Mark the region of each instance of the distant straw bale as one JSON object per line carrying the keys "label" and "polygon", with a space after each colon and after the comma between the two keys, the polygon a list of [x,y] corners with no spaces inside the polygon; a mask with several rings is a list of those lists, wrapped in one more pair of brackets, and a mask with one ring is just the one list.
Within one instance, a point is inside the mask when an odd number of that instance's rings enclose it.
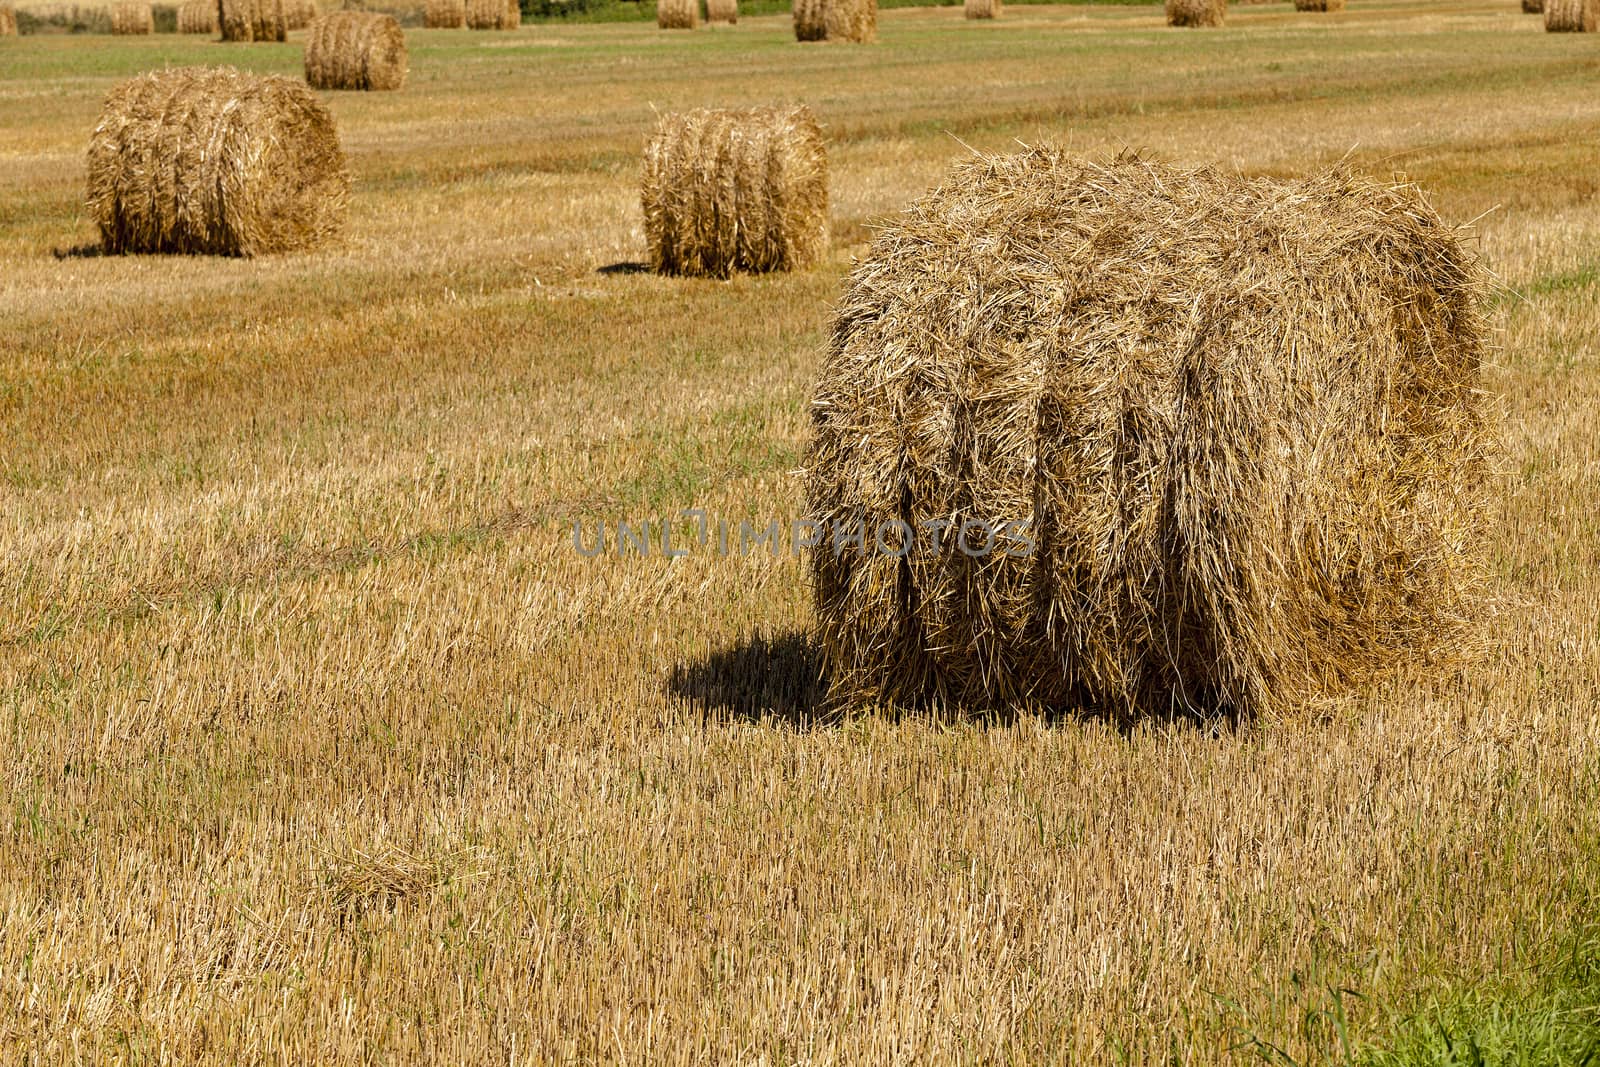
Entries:
{"label": "distant straw bale", "polygon": [[642,201],[652,266],[659,273],[724,277],[736,272],[788,271],[807,267],[819,259],[827,245],[828,190],[826,150],[819,126],[808,107],[801,106],[740,111],[702,110],[664,116],[647,147],[642,182]]}
{"label": "distant straw bale", "polygon": [[803,42],[818,41],[840,41],[852,43],[874,43],[877,38],[877,0],[794,0],[792,8],[793,25],[796,39]]}
{"label": "distant straw bale", "polygon": [[1543,0],[1522,0],[1521,8],[1523,13],[1538,14],[1543,12]]}
{"label": "distant straw bale", "polygon": [[425,28],[458,29],[466,27],[466,9],[465,0],[427,0],[424,15]]}
{"label": "distant straw bale", "polygon": [[706,0],[706,21],[711,24],[736,24],[738,20],[738,0]]}
{"label": "distant straw bale", "polygon": [[8,4],[0,4],[0,37],[17,36],[19,32],[14,8]]}
{"label": "distant straw bale", "polygon": [[120,84],[107,98],[88,150],[88,205],[108,253],[180,253],[248,256],[312,248],[338,231],[345,214],[348,180],[344,157],[331,116],[308,88],[288,78],[245,73],[229,68],[175,68],[146,74]]}
{"label": "distant straw bale", "polygon": [[700,19],[699,0],[657,0],[656,9],[657,23],[658,29],[693,29],[698,27]]}
{"label": "distant straw bale", "polygon": [[308,28],[319,15],[315,0],[282,0],[285,29],[290,31],[294,31]]}
{"label": "distant straw bale", "polygon": [[307,83],[313,88],[325,90],[399,90],[407,76],[408,54],[402,29],[394,17],[374,12],[340,11],[318,19],[311,24],[305,51],[304,66]]}
{"label": "distant straw bale", "polygon": [[1002,14],[1002,0],[965,0],[965,18],[970,19],[996,19]]}
{"label": "distant straw bale", "polygon": [[465,18],[468,28],[476,30],[513,30],[519,28],[521,23],[521,12],[517,0],[465,0]]}
{"label": "distant straw bale", "polygon": [[177,14],[177,29],[180,34],[209,34],[216,33],[218,29],[218,4],[213,0],[189,0],[178,7]]}
{"label": "distant straw bale", "polygon": [[1600,0],[1544,0],[1543,5],[1546,32],[1596,32],[1597,9],[1600,5]]}
{"label": "distant straw bale", "polygon": [[153,14],[149,3],[130,2],[114,3],[110,10],[111,32],[115,35],[148,35],[154,32]]}
{"label": "distant straw bale", "polygon": [[222,40],[233,42],[284,42],[287,38],[287,27],[282,0],[219,0],[219,26]]}
{"label": "distant straw bale", "polygon": [[812,408],[813,433],[805,464],[809,516],[819,524],[811,577],[825,664],[836,701],[1103,708],[1127,715],[1181,708],[1269,714],[1344,690],[1411,661],[1439,666],[1459,652],[1482,572],[1479,539],[1485,481],[1480,268],[1417,191],[1339,171],[1295,182],[1175,169],[1124,156],[1101,166],[1043,148],[969,162],[876,238],[837,309]]}
{"label": "distant straw bale", "polygon": [[1165,12],[1168,25],[1176,27],[1218,27],[1224,24],[1226,12],[1226,0],[1165,0]]}
{"label": "distant straw bale", "polygon": [[1345,9],[1345,0],[1293,0],[1296,11],[1311,12],[1338,12]]}

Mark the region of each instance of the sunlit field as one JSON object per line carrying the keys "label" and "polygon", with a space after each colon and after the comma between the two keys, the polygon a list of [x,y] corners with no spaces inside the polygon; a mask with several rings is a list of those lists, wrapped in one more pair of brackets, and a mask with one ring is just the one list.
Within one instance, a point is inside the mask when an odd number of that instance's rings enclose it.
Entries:
{"label": "sunlit field", "polygon": [[[203,38],[60,35],[0,38],[0,1063],[105,1064],[1162,1062],[1582,1064],[1600,1042],[1600,178],[1600,39],[1545,32],[1514,0],[1356,0],[1340,15],[1297,14],[1287,2],[1234,8],[1220,31],[1168,30],[1157,6],[1010,6],[997,23],[967,23],[958,7],[883,11],[877,46],[797,45],[787,15],[674,34],[647,23],[525,26],[516,33],[410,30],[411,79],[400,93],[326,93],[355,177],[345,237],[322,251],[252,260],[101,256],[83,201],[85,150],[105,93],[121,79],[159,67],[215,62],[300,76],[302,43],[226,45]],[[965,156],[1049,141],[1099,157],[1130,147],[1172,162],[1293,176],[1340,162],[1418,182],[1442,215],[1467,227],[1493,278],[1490,387],[1502,412],[1480,657],[1444,679],[1411,676],[1271,720],[1111,722],[1090,714],[824,707],[804,563],[787,551],[717,552],[715,524],[799,519],[809,400],[834,301],[874,230]],[[648,274],[637,183],[643,142],[663,111],[790,102],[815,108],[829,139],[834,244],[817,270],[720,282]],[[660,522],[693,507],[709,515],[712,542],[679,558],[575,552],[571,523]]]}

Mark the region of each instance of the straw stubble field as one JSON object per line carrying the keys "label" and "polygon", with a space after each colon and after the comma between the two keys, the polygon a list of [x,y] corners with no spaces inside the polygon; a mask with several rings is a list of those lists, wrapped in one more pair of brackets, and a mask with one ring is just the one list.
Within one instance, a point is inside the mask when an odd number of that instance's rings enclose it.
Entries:
{"label": "straw stubble field", "polygon": [[[1159,8],[1017,8],[974,33],[956,9],[884,12],[876,49],[794,45],[787,18],[742,18],[736,32],[665,35],[648,26],[527,28],[514,36],[410,30],[411,76],[403,93],[328,95],[355,177],[346,239],[317,253],[252,261],[96,257],[82,198],[84,151],[102,98],[117,79],[153,67],[219,60],[295,76],[299,43],[238,49],[178,36],[0,41],[0,675],[0,1049],[42,1062],[532,1062],[564,1056],[642,1061],[1127,1060],[1206,1063],[1259,1053],[1318,1063],[1422,1041],[1430,1018],[1513,1043],[1583,1016],[1551,974],[1593,976],[1600,809],[1600,487],[1600,258],[1600,53],[1505,4],[1356,3],[1332,24],[1278,6],[1237,8],[1221,32],[1166,31]],[[1419,180],[1447,219],[1476,219],[1477,245],[1500,281],[1490,382],[1506,409],[1491,525],[1492,621],[1481,662],[1437,684],[1402,678],[1352,698],[1266,721],[1217,725],[859,712],[819,722],[804,567],[787,557],[582,558],[565,520],[648,519],[696,506],[735,522],[797,516],[807,411],[829,311],[873,221],[906,204],[971,147],[1002,151],[1020,138],[1289,176],[1341,159]],[[808,102],[830,132],[834,248],[818,270],[718,283],[596,269],[645,258],[636,187],[641,149],[660,109]]]}

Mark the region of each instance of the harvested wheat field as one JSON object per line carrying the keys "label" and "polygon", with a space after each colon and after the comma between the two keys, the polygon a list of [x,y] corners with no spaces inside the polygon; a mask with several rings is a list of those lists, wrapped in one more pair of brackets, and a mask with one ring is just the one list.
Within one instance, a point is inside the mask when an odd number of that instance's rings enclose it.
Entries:
{"label": "harvested wheat field", "polygon": [[[305,34],[240,46],[197,35],[43,32],[44,6],[17,5],[24,35],[0,40],[0,1064],[991,1063],[1575,1067],[1600,1059],[1600,106],[1591,36],[1547,32],[1513,0],[1353,0],[1336,16],[1242,3],[1205,33],[1170,29],[1163,4],[1019,5],[980,27],[953,6],[882,9],[872,48],[797,43],[792,9],[745,0],[736,29],[666,34],[651,3],[529,21],[517,34],[430,29],[402,10],[410,72],[402,92],[314,92],[303,83]],[[655,271],[642,186],[648,144],[669,116],[807,108],[827,153],[825,236],[793,270]],[[945,518],[1030,511],[1042,521],[1024,563],[917,560],[859,571],[859,611],[819,615],[812,512],[855,501]],[[698,248],[772,247],[755,128],[708,122],[668,195],[705,195]],[[832,634],[865,632],[879,606],[939,625],[856,677]],[[318,129],[327,213],[294,223],[305,165],[266,150]],[[814,478],[819,418],[830,428],[832,483]],[[945,663],[942,687],[909,687],[929,660]],[[1054,152],[1045,178],[1009,162]]]}

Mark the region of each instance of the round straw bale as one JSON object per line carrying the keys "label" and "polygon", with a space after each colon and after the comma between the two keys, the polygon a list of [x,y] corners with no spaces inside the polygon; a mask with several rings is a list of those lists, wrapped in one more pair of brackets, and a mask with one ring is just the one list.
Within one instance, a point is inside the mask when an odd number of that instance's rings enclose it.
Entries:
{"label": "round straw bale", "polygon": [[466,9],[464,0],[427,0],[424,15],[425,28],[457,29],[464,28],[466,24]]}
{"label": "round straw bale", "polygon": [[698,26],[700,17],[699,0],[657,0],[656,10],[657,16],[658,29],[693,29]]}
{"label": "round straw bale", "polygon": [[313,88],[327,90],[398,90],[403,86],[407,73],[408,57],[403,31],[393,16],[374,12],[340,11],[318,19],[311,24],[306,46],[304,62],[306,80]]}
{"label": "round straw bale", "polygon": [[14,8],[8,4],[0,4],[0,37],[17,36],[18,32],[17,22]]}
{"label": "round straw bale", "polygon": [[314,0],[282,0],[284,23],[286,30],[291,31],[306,29],[319,15],[316,5]]}
{"label": "round straw bale", "polygon": [[217,32],[218,6],[215,0],[189,0],[178,7],[177,15],[177,29],[180,34],[209,34]]}
{"label": "round straw bale", "polygon": [[809,512],[822,536],[810,560],[820,636],[836,700],[1102,707],[1128,714],[1174,707],[1271,713],[1370,679],[1409,654],[1436,664],[1455,652],[1481,568],[1475,554],[1483,485],[1481,271],[1417,191],[1342,171],[1291,182],[1169,168],[1129,157],[1095,165],[1043,148],[967,163],[878,237],[848,283],[816,390],[806,476]]}
{"label": "round straw bale", "polygon": [[284,12],[283,0],[219,0],[219,25],[222,40],[234,42],[284,42],[287,38],[287,25]]}
{"label": "round straw bale", "polygon": [[305,86],[282,76],[262,76],[225,68],[175,68],[146,74],[118,85],[106,100],[88,151],[88,208],[108,253],[185,253],[248,256],[310,248],[334,234],[343,223],[348,185],[344,157],[330,113]]}
{"label": "round straw bale", "polygon": [[826,0],[827,40],[854,43],[874,43],[877,39],[877,0]]}
{"label": "round straw bale", "polygon": [[512,30],[520,27],[521,15],[517,0],[466,0],[466,11],[465,16],[467,27],[476,30]]}
{"label": "round straw bale", "polygon": [[1596,32],[1597,0],[1544,0],[1543,9],[1546,32]]}
{"label": "round straw bale", "polygon": [[1317,12],[1338,12],[1345,9],[1345,0],[1293,0],[1296,11]]}
{"label": "round straw bale", "polygon": [[731,25],[736,24],[738,20],[738,0],[706,0],[706,19],[708,23],[713,24],[721,23]]}
{"label": "round straw bale", "polygon": [[153,33],[154,27],[152,10],[148,3],[130,2],[114,3],[110,10],[111,30],[114,35],[147,35]]}
{"label": "round straw bale", "polygon": [[828,203],[826,151],[819,126],[808,107],[800,106],[739,111],[701,110],[664,116],[647,147],[642,179],[642,201],[652,266],[659,273],[727,277],[736,271],[755,272],[803,269],[816,261],[826,248]]}
{"label": "round straw bale", "polygon": [[825,0],[793,0],[792,9],[794,32],[797,40],[803,42],[821,41],[827,39],[827,29]]}
{"label": "round straw bale", "polygon": [[1542,13],[1543,9],[1543,0],[1522,0],[1521,8],[1523,13],[1531,13],[1535,14]]}
{"label": "round straw bale", "polygon": [[1226,0],[1165,0],[1165,12],[1168,25],[1176,27],[1217,27],[1224,24],[1226,9]]}
{"label": "round straw bale", "polygon": [[970,19],[996,19],[1002,14],[1002,0],[965,0],[965,18]]}

